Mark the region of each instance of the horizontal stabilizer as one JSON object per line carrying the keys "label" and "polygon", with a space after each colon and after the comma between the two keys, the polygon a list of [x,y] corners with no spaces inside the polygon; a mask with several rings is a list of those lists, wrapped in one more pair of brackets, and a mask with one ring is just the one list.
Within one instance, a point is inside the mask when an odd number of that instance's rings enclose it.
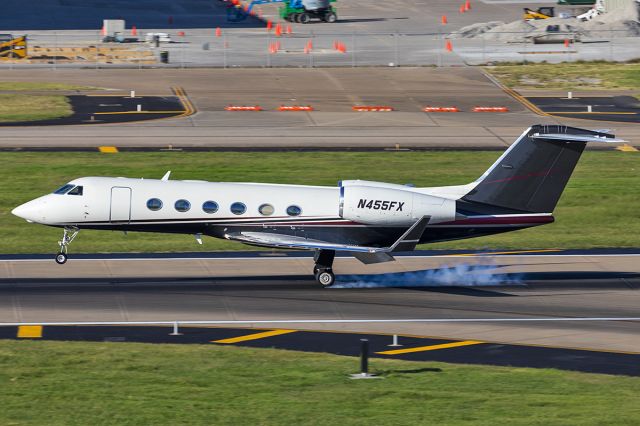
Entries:
{"label": "horizontal stabilizer", "polygon": [[592,142],[622,143],[627,141],[616,138],[612,135],[602,134],[591,135],[593,134],[577,134],[545,133],[547,134],[533,133],[530,137],[536,140],[546,140],[551,141],[556,140],[566,142],[584,142],[582,143]]}

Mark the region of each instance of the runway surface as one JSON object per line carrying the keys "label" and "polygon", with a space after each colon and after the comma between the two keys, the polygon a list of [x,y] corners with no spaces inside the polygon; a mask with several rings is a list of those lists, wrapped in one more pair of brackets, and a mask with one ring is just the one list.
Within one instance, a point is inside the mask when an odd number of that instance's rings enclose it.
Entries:
{"label": "runway surface", "polygon": [[[245,320],[260,328],[260,320],[289,319],[325,319],[490,318],[637,317],[640,303],[640,256],[638,252],[609,253],[587,252],[509,253],[478,256],[460,254],[402,256],[392,263],[364,266],[353,258],[337,258],[334,268],[339,277],[335,288],[321,289],[311,276],[312,261],[311,257],[263,252],[250,256],[125,258],[112,257],[72,259],[64,266],[56,265],[52,259],[3,258],[0,263],[0,322],[99,321]],[[394,333],[456,339],[635,352],[640,352],[640,336],[637,322],[627,321],[605,322],[579,322],[483,323],[377,323],[287,324],[287,328]]]}

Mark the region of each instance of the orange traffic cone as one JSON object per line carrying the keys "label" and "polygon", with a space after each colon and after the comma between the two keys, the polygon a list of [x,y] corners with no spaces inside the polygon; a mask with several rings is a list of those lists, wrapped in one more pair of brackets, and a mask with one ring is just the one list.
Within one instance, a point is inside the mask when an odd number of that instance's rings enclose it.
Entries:
{"label": "orange traffic cone", "polygon": [[137,29],[135,25],[133,25],[131,30],[131,34],[132,36],[136,36],[137,34]]}
{"label": "orange traffic cone", "polygon": [[282,35],[282,28],[280,23],[278,23],[275,28],[275,34],[278,38],[279,37]]}
{"label": "orange traffic cone", "polygon": [[219,27],[218,26],[215,30],[215,35],[216,37],[220,37],[222,34],[221,28]]}
{"label": "orange traffic cone", "polygon": [[441,20],[442,25],[446,25],[448,22],[446,15],[442,15]]}
{"label": "orange traffic cone", "polygon": [[570,41],[567,39],[565,39],[564,42],[564,47],[567,48],[570,46]]}
{"label": "orange traffic cone", "polygon": [[311,40],[309,40],[306,45],[309,51],[311,51],[313,48],[313,44]]}
{"label": "orange traffic cone", "polygon": [[273,25],[272,21],[270,20],[268,20],[266,26],[267,30],[270,31],[272,29]]}
{"label": "orange traffic cone", "polygon": [[460,5],[459,11],[460,13],[464,13],[465,11],[465,7],[463,3],[462,5]]}
{"label": "orange traffic cone", "polygon": [[445,49],[450,52],[454,51],[453,50],[452,44],[450,40],[447,40],[445,45]]}
{"label": "orange traffic cone", "polygon": [[104,25],[103,26],[101,29],[101,35],[104,36],[106,35],[106,29]]}
{"label": "orange traffic cone", "polygon": [[467,11],[471,10],[471,7],[470,0],[466,0],[465,5],[465,10]]}
{"label": "orange traffic cone", "polygon": [[291,35],[292,33],[292,29],[291,25],[287,25],[286,29],[286,33],[287,35]]}

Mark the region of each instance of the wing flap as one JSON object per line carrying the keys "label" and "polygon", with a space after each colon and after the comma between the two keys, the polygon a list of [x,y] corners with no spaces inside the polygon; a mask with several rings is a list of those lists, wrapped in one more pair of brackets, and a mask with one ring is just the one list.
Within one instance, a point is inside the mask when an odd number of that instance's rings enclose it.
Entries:
{"label": "wing flap", "polygon": [[[312,250],[330,250],[351,252],[355,254],[360,253],[376,254],[377,253],[388,253],[396,251],[405,251],[412,250],[419,241],[430,219],[430,216],[424,216],[413,224],[402,236],[389,247],[372,247],[346,244],[342,244],[297,236],[263,232],[236,232],[225,234],[225,238],[251,245],[275,248],[282,248]],[[374,260],[376,256],[363,256],[363,259]],[[393,260],[379,255],[380,259],[384,258],[384,261]]]}

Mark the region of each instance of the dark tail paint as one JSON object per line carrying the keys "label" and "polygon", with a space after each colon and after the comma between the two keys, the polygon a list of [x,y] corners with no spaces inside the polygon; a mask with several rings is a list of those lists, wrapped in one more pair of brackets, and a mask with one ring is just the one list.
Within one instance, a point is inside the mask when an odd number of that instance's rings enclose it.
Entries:
{"label": "dark tail paint", "polygon": [[534,125],[517,141],[489,171],[476,187],[461,199],[465,201],[533,213],[551,213],[554,209],[586,145],[586,142],[536,139],[530,138],[534,134],[569,134],[574,135],[613,136],[606,133],[558,125]]}

